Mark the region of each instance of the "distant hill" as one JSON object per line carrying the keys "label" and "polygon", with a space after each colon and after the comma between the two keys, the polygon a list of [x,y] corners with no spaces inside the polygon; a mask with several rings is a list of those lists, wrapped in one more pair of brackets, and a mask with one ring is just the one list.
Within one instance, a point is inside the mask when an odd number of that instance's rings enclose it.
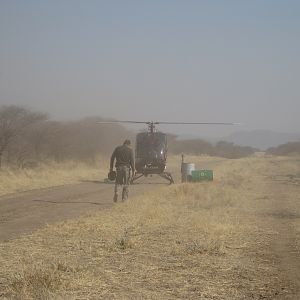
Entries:
{"label": "distant hill", "polygon": [[255,130],[251,131],[244,131],[236,132],[227,137],[221,139],[229,142],[233,142],[235,144],[243,146],[249,146],[263,150],[283,144],[290,142],[296,142],[300,141],[300,133],[297,134],[293,133],[281,133],[268,130]]}

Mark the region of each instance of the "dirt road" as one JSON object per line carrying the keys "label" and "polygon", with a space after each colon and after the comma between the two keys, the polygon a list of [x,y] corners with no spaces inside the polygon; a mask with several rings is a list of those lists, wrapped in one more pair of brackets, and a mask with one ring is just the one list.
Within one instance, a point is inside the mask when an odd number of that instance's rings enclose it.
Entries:
{"label": "dirt road", "polygon": [[[99,210],[111,207],[113,204],[112,199],[114,186],[103,181],[87,180],[78,184],[60,186],[14,194],[0,197],[0,242],[18,237],[23,234],[32,232],[37,229],[56,222],[78,217],[82,215],[87,214],[91,211]],[[168,182],[156,175],[150,177],[139,179],[136,183],[130,187],[130,197],[152,190],[156,187],[168,184]],[[180,183],[180,160],[170,163],[169,171],[172,172],[175,181]],[[201,168],[212,168],[221,163],[225,159],[214,159],[211,161],[205,161],[201,164]]]}
{"label": "dirt road", "polygon": [[[62,186],[26,192],[0,197],[0,242],[17,237],[25,233],[29,233],[41,227],[55,222],[77,217],[92,211],[110,208],[113,204],[112,200],[114,185],[98,181],[87,181],[78,184]],[[159,178],[155,178],[155,180],[142,180],[137,184],[130,186],[130,196],[132,197],[138,194],[148,191],[157,185],[167,184]]]}
{"label": "dirt road", "polygon": [[287,289],[286,295],[278,298],[283,299],[300,299],[300,202],[300,198],[299,194],[300,190],[300,179],[299,174],[292,180],[287,176],[280,176],[267,179],[265,183],[265,192],[260,205],[259,205],[255,215],[257,222],[261,227],[261,232],[267,242],[267,246],[261,251],[270,262],[275,265],[278,271],[278,275],[283,280],[281,290]]}

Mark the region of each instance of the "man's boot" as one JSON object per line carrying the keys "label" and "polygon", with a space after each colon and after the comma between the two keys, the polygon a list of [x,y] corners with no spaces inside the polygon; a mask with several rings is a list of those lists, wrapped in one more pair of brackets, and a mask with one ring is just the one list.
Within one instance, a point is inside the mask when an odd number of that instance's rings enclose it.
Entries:
{"label": "man's boot", "polygon": [[127,200],[128,198],[128,192],[129,194],[128,188],[126,185],[124,188],[123,186],[122,196],[122,200],[123,202]]}
{"label": "man's boot", "polygon": [[113,201],[116,202],[117,202],[118,196],[118,194],[114,194]]}

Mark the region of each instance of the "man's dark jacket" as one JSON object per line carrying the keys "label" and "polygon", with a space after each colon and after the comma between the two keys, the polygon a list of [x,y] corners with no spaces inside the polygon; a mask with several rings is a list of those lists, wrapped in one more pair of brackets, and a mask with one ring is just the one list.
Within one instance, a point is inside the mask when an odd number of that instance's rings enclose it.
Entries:
{"label": "man's dark jacket", "polygon": [[115,163],[116,168],[120,166],[124,166],[131,167],[132,171],[136,170],[135,169],[134,159],[133,150],[129,147],[125,145],[123,145],[115,148],[114,152],[112,154],[110,162],[110,169],[113,169],[113,165],[115,158],[116,160],[116,165]]}

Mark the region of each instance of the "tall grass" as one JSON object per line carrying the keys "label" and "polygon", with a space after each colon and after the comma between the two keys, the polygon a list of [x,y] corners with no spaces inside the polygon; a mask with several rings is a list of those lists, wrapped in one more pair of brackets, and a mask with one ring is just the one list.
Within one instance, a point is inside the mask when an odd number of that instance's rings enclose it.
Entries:
{"label": "tall grass", "polygon": [[67,184],[80,182],[80,180],[89,179],[103,179],[107,175],[108,165],[108,160],[103,157],[99,157],[96,165],[91,165],[77,161],[70,161],[62,163],[57,163],[53,161],[39,164],[36,168],[30,169],[16,169],[8,168],[0,170],[0,195],[43,188]]}

